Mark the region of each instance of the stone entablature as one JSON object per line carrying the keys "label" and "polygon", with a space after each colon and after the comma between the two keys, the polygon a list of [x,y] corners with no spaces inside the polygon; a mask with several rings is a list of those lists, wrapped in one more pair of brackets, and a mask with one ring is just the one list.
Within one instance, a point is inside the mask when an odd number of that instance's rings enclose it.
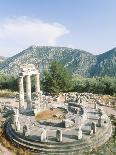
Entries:
{"label": "stone entablature", "polygon": [[20,66],[20,70],[19,75],[23,75],[24,76],[29,75],[33,75],[38,73],[38,71],[36,67],[34,66],[36,65],[30,64],[24,64]]}

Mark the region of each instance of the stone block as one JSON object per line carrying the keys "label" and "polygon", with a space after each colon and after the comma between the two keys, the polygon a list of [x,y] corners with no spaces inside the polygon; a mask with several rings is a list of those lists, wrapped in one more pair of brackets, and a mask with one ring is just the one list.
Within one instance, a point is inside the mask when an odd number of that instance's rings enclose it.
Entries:
{"label": "stone block", "polygon": [[58,142],[62,142],[62,130],[57,129],[59,130],[56,131],[56,138]]}
{"label": "stone block", "polygon": [[66,119],[65,118],[64,123],[65,128],[69,128],[73,126],[74,126],[74,122],[68,119]]}

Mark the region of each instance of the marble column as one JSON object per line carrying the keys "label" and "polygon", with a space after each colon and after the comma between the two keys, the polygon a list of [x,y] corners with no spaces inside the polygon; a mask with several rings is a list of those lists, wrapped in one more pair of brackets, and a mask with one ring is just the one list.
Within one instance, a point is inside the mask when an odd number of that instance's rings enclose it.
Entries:
{"label": "marble column", "polygon": [[78,135],[78,139],[82,139],[82,131],[81,127],[79,127],[77,137]]}
{"label": "marble column", "polygon": [[91,130],[92,128],[94,135],[96,132],[96,123],[94,122],[92,122],[91,126]]}
{"label": "marble column", "polygon": [[39,73],[35,75],[35,89],[36,93],[40,93],[40,82]]}
{"label": "marble column", "polygon": [[19,115],[15,114],[13,117],[13,123],[16,124],[17,124],[17,123],[19,120]]}
{"label": "marble column", "polygon": [[47,140],[46,130],[44,128],[41,133],[41,142],[46,142]]}
{"label": "marble column", "polygon": [[31,99],[31,80],[30,75],[27,75],[26,78],[26,90],[27,104],[27,110],[31,110],[32,106]]}
{"label": "marble column", "polygon": [[23,136],[26,136],[27,129],[27,125],[24,125],[23,128]]}
{"label": "marble column", "polygon": [[56,132],[56,137],[58,142],[62,142],[62,130],[58,129]]}
{"label": "marble column", "polygon": [[16,124],[16,131],[20,131],[21,125],[20,127],[20,123],[19,120]]}
{"label": "marble column", "polygon": [[97,111],[98,107],[97,103],[96,102],[94,105],[94,109],[96,109]]}
{"label": "marble column", "polygon": [[21,112],[24,108],[24,93],[23,80],[23,76],[20,76],[19,79],[19,109]]}
{"label": "marble column", "polygon": [[102,126],[102,121],[100,116],[99,118],[98,121],[98,125],[97,123],[98,127],[100,127]]}

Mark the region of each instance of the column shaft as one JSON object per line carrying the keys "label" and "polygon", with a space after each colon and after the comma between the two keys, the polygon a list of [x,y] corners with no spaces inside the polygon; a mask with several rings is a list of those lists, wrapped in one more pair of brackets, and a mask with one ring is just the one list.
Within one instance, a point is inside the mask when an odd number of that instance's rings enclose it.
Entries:
{"label": "column shaft", "polygon": [[35,75],[35,89],[36,93],[39,93],[40,91],[40,82],[39,73]]}
{"label": "column shaft", "polygon": [[30,75],[27,75],[26,78],[26,90],[27,104],[27,109],[31,110],[32,106],[31,101],[31,80]]}
{"label": "column shaft", "polygon": [[24,93],[23,80],[23,76],[20,76],[19,79],[19,109],[20,111],[24,109]]}

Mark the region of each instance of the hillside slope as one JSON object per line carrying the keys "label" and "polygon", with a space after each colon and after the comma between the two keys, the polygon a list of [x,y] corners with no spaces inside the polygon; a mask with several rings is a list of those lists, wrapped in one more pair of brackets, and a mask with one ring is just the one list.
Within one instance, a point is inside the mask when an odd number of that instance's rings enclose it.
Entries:
{"label": "hillside slope", "polygon": [[111,76],[116,76],[116,48],[113,49],[109,51],[104,53],[97,56],[96,57],[97,60],[95,66],[94,64],[93,68],[91,68],[90,74],[93,76],[106,76],[104,75]]}
{"label": "hillside slope", "polygon": [[102,76],[107,75],[112,76],[116,76],[116,48],[113,49],[103,54],[96,56],[89,53],[88,52],[77,49],[68,48],[64,47],[59,47],[39,46],[30,46],[30,47],[16,55],[10,58],[9,58],[0,65],[0,73],[14,74],[18,74],[19,70],[19,66],[22,64],[27,63],[39,64],[40,73],[41,72],[48,68],[51,61],[55,60],[59,61],[74,74],[78,74],[82,76],[88,77],[95,76]]}
{"label": "hillside slope", "polygon": [[12,57],[7,59],[2,65],[0,68],[0,72],[2,73],[6,73],[10,74],[15,73],[17,74],[19,70],[19,66],[24,63],[28,63],[39,64],[39,67],[40,71],[43,71],[43,69],[47,69],[52,60],[57,60],[61,62],[67,68],[72,72],[75,74],[78,74],[84,76],[89,76],[88,69],[94,64],[96,60],[95,56],[91,54],[81,50],[68,48],[62,47],[57,47],[39,46],[32,46],[27,49]]}

